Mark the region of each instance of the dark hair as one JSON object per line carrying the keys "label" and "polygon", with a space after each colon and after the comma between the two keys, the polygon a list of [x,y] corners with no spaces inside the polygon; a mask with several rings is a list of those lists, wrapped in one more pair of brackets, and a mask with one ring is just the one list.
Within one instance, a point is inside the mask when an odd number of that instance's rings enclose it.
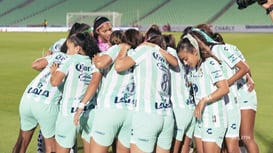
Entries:
{"label": "dark hair", "polygon": [[200,24],[195,27],[203,31],[211,37],[213,36],[213,32],[211,28],[211,25],[206,23],[202,23],[204,24]]}
{"label": "dark hair", "polygon": [[126,43],[131,46],[131,48],[135,49],[137,46],[141,44],[144,40],[143,36],[141,32],[135,29],[127,29],[124,33],[126,39]]}
{"label": "dark hair", "polygon": [[94,19],[93,30],[93,34],[96,40],[98,39],[98,35],[97,30],[102,24],[106,22],[110,22],[110,20],[106,17],[102,16],[98,16]]}
{"label": "dark hair", "polygon": [[127,40],[125,40],[124,32],[121,30],[116,30],[111,33],[109,41],[111,44],[112,45],[123,43]]}
{"label": "dark hair", "polygon": [[96,40],[87,32],[83,32],[85,33],[77,33],[72,35],[67,39],[69,40],[75,44],[75,46],[79,46],[82,47],[82,48],[86,55],[90,57],[91,58],[96,54],[99,52],[99,48],[98,48]]}
{"label": "dark hair", "polygon": [[156,44],[162,48],[162,49],[166,49],[167,47],[166,48],[166,43],[163,35],[155,35],[151,37],[148,37],[150,38],[146,41],[148,42]]}
{"label": "dark hair", "polygon": [[218,42],[225,43],[223,38],[221,34],[219,33],[214,33],[211,28],[211,25],[209,24],[200,24],[195,27],[203,31],[204,32],[214,40]]}
{"label": "dark hair", "polygon": [[191,26],[186,27],[183,31],[181,37],[180,35],[180,39],[183,39],[184,35],[188,34],[191,30],[192,32],[192,28],[194,27]]}
{"label": "dark hair", "polygon": [[[215,59],[220,64],[221,64],[220,60],[214,55],[211,52],[209,47],[209,43],[207,42],[206,42],[205,38],[201,37],[203,36],[199,34],[199,33],[195,31],[192,31],[187,34],[189,34],[197,41],[199,49],[199,54],[202,61],[203,62],[209,57],[211,57]],[[193,53],[194,46],[193,46],[188,38],[181,38],[177,46],[177,52],[179,52],[185,49],[186,49],[187,52]]]}
{"label": "dark hair", "polygon": [[166,47],[170,47],[176,49],[176,44],[175,37],[171,34],[167,34],[169,35],[163,35],[164,38],[166,43]]}
{"label": "dark hair", "polygon": [[221,34],[219,33],[214,33],[212,38],[216,41],[224,44],[225,43],[223,38]]}
{"label": "dark hair", "polygon": [[[79,23],[77,22],[73,24],[71,28],[67,37],[67,39],[72,35],[78,33],[86,31],[90,29],[90,26],[89,25],[84,23]],[[66,43],[67,40],[66,40],[61,47],[61,52],[65,53],[67,52],[67,48]]]}
{"label": "dark hair", "polygon": [[154,24],[153,25],[152,24],[146,32],[145,35],[145,40],[147,40],[151,37],[155,35],[161,35],[162,33],[158,25]]}

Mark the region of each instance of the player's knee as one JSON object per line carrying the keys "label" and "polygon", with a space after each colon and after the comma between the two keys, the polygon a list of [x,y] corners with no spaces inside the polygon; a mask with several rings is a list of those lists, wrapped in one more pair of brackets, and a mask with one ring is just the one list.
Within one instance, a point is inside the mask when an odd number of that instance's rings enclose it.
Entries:
{"label": "player's knee", "polygon": [[231,147],[227,148],[227,153],[236,153],[241,152],[239,150],[239,146],[229,146]]}
{"label": "player's knee", "polygon": [[244,144],[247,145],[253,142],[255,140],[249,136],[241,136],[241,139]]}

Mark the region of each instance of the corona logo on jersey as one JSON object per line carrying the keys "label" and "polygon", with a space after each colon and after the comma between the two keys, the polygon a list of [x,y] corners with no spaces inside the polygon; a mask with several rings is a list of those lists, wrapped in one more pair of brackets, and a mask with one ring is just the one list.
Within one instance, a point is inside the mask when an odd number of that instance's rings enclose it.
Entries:
{"label": "corona logo on jersey", "polygon": [[163,62],[161,63],[166,63],[166,61],[161,55],[156,52],[153,52],[153,56],[155,60],[156,59],[158,61]]}
{"label": "corona logo on jersey", "polygon": [[80,81],[82,81],[86,83],[84,84],[89,84],[89,83],[91,79],[91,77],[89,73],[86,72],[91,72],[92,70],[92,68],[88,66],[86,66],[83,64],[77,64],[75,67],[77,71],[81,72],[81,74],[79,76]]}
{"label": "corona logo on jersey", "polygon": [[81,72],[86,71],[91,71],[91,67],[87,66],[86,66],[83,64],[77,64],[76,66],[76,70]]}

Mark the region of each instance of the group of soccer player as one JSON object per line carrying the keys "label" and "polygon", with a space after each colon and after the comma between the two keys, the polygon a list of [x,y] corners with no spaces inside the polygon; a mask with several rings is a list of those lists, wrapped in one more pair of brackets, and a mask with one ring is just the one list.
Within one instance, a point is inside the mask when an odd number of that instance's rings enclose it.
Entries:
{"label": "group of soccer player", "polygon": [[255,153],[259,152],[253,133],[257,103],[256,93],[254,89],[254,82],[251,76],[250,69],[244,57],[236,46],[226,43],[221,35],[213,32],[210,25],[204,24],[186,28],[177,43],[173,35],[163,35],[158,25],[152,25],[144,34],[136,29],[120,30],[113,31],[109,18],[99,16],[95,19],[93,29],[86,24],[75,23],[71,29],[68,37],[58,41],[50,48],[51,52],[45,56],[34,61],[32,67],[40,72],[27,87],[20,102],[20,132],[12,153],[25,152],[35,129],[39,123],[46,150],[37,150],[42,152],[50,153],[54,152],[61,153],[77,152],[76,141],[78,133],[82,139],[85,153],[107,153],[111,146],[112,152],[125,153],[155,152],[160,153],[189,153],[192,146],[199,153],[218,153],[222,152],[233,153],[240,153],[239,142],[241,140],[249,153]]}

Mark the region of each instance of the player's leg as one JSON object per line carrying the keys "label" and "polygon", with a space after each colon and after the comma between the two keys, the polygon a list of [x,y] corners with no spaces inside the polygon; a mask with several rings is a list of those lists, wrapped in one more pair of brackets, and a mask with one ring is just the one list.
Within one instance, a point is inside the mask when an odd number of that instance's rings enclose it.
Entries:
{"label": "player's leg", "polygon": [[55,153],[56,151],[55,143],[56,145],[55,138],[53,137],[49,138],[44,138],[45,148],[45,153]]}
{"label": "player's leg", "polygon": [[109,146],[103,146],[97,143],[96,142],[91,136],[90,145],[90,153],[107,153],[109,148]]}
{"label": "player's leg", "polygon": [[185,135],[183,142],[182,143],[181,152],[179,153],[189,153],[192,140],[190,137],[186,136]]}
{"label": "player's leg", "polygon": [[173,139],[172,149],[171,147],[171,149],[172,153],[179,153],[180,151],[181,146],[182,142],[176,139]]}
{"label": "player's leg", "polygon": [[201,135],[202,137],[201,128],[200,122],[196,122],[194,129],[194,137],[193,137],[196,147],[197,152],[199,153],[203,153],[203,146],[202,139]]}
{"label": "player's leg", "polygon": [[197,137],[194,137],[195,145],[196,143],[196,148],[198,153],[204,153],[203,146],[202,139]]}
{"label": "player's leg", "polygon": [[230,138],[227,137],[225,138],[227,150],[228,153],[240,153],[239,145],[238,138]]}
{"label": "player's leg", "polygon": [[170,150],[168,149],[161,148],[160,146],[156,146],[156,153],[170,153]]}
{"label": "player's leg", "polygon": [[84,153],[89,153],[90,151],[90,143],[88,142],[83,138],[82,141],[83,143]]}
{"label": "player's leg", "polygon": [[240,131],[241,139],[245,145],[247,149],[248,153],[259,153],[259,151],[257,143],[255,142],[254,135],[254,125],[255,121],[256,111],[255,111],[251,109],[247,109],[245,110],[241,110],[241,122]]}
{"label": "player's leg", "polygon": [[181,148],[181,153],[189,153],[193,145],[193,143],[192,139],[195,125],[195,121],[196,120],[192,119],[189,126],[186,130],[185,137],[184,135],[183,142]]}
{"label": "player's leg", "polygon": [[213,153],[211,152],[216,153],[220,153],[221,149],[215,142],[203,142],[203,152],[206,153]]}
{"label": "player's leg", "polygon": [[24,131],[20,130],[18,138],[16,143],[14,147],[13,148],[13,149],[12,153],[22,153],[26,152],[28,146],[30,142],[36,127],[28,131]]}
{"label": "player's leg", "polygon": [[66,148],[62,147],[59,143],[56,143],[56,152],[59,153],[69,153],[70,152],[70,148]]}
{"label": "player's leg", "polygon": [[34,104],[32,103],[33,99],[30,98],[25,95],[22,96],[19,107],[20,121],[20,129],[18,138],[16,143],[13,149],[13,153],[22,153],[26,152],[28,146],[32,138],[34,132],[38,124],[36,119],[32,112],[33,112],[32,105]]}
{"label": "player's leg", "polygon": [[142,151],[139,147],[138,148],[136,144],[131,144],[130,147],[130,152],[133,153],[144,153],[146,152]]}
{"label": "player's leg", "polygon": [[117,139],[116,148],[116,152],[121,153],[129,153],[130,152],[130,148],[129,148],[125,146],[118,140]]}

